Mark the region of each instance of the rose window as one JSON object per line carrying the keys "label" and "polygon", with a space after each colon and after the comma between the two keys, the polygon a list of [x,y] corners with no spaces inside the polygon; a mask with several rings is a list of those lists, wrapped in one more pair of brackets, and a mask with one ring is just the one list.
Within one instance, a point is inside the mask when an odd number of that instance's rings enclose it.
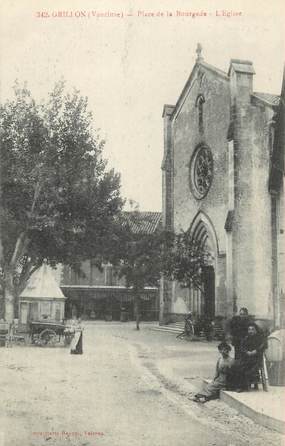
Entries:
{"label": "rose window", "polygon": [[210,188],[212,182],[213,174],[213,159],[211,151],[208,147],[202,146],[197,149],[191,162],[190,169],[190,182],[193,193],[196,198],[201,199],[206,196]]}

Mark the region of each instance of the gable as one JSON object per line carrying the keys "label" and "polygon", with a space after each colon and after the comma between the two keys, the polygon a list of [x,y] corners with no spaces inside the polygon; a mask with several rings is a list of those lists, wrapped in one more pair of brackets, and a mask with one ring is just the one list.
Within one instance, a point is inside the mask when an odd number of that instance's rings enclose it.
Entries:
{"label": "gable", "polygon": [[219,69],[203,61],[198,61],[200,62],[196,62],[190,75],[177,101],[173,111],[171,119],[174,120],[176,119],[180,112],[192,89],[196,86],[200,89],[202,89],[206,79],[212,80],[216,79],[222,82],[229,86],[229,78],[226,73]]}

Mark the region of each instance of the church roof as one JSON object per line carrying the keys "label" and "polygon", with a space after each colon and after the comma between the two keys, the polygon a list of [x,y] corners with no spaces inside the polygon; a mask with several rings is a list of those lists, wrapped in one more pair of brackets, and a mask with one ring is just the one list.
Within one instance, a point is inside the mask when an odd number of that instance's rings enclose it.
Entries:
{"label": "church roof", "polygon": [[33,273],[28,282],[25,289],[20,295],[21,298],[50,299],[66,299],[55,279],[54,274],[51,267],[45,264],[43,264],[38,270]]}
{"label": "church roof", "polygon": [[200,65],[205,68],[213,72],[214,72],[219,75],[228,80],[229,80],[227,73],[220,69],[208,63],[203,60],[199,62]]}
{"label": "church roof", "polygon": [[143,235],[153,234],[161,226],[162,220],[162,212],[147,211],[147,212],[136,211],[128,212],[123,212],[123,217],[128,225],[130,229],[133,234],[145,234]]}
{"label": "church roof", "polygon": [[204,60],[200,59],[200,60],[196,62],[181,93],[177,101],[172,113],[172,119],[176,113],[179,109],[181,104],[182,104],[186,94],[188,92],[196,73],[199,69],[200,68],[208,70],[215,73],[217,75],[227,82],[229,81],[229,78],[225,72],[219,69],[214,66],[207,63]]}
{"label": "church roof", "polygon": [[252,96],[271,106],[278,106],[280,101],[280,97],[281,96],[272,94],[259,92],[254,92]]}
{"label": "church roof", "polygon": [[[229,69],[227,73],[216,67],[205,62],[202,56],[201,57],[202,45],[198,44],[196,52],[198,56],[189,77],[188,78],[174,107],[168,104],[164,106],[163,115],[170,115],[172,120],[179,112],[180,107],[183,103],[197,72],[206,70],[210,71],[214,73],[224,80],[229,82],[230,78],[230,74],[231,68],[238,73],[244,73],[250,75],[256,74],[255,72],[252,61],[247,60],[235,59],[231,59]],[[258,92],[254,92],[252,95],[252,99],[262,102],[262,103],[271,107],[278,107],[280,100],[280,96],[268,93]]]}

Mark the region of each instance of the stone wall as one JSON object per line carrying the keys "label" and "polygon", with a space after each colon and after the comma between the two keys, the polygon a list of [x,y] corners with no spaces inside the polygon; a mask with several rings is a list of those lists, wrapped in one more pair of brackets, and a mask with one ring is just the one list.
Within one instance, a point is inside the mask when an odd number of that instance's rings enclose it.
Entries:
{"label": "stone wall", "polygon": [[[173,203],[174,227],[176,231],[189,229],[198,215],[204,216],[208,230],[214,233],[212,237],[214,244],[216,279],[216,314],[225,315],[227,310],[226,299],[226,267],[225,262],[226,236],[224,228],[228,207],[228,173],[227,150],[227,136],[230,119],[230,97],[229,82],[227,78],[200,67],[197,71],[191,87],[182,104],[175,111],[172,120],[173,167],[174,171],[173,180]],[[191,191],[190,170],[191,160],[196,149],[200,144],[208,146],[212,153],[214,166],[212,184],[205,198],[198,200]],[[204,97],[203,109],[203,130],[199,124],[199,111],[197,107],[197,98],[200,94]]]}
{"label": "stone wall", "polygon": [[[276,285],[279,294],[285,290],[281,275],[284,270],[284,250],[283,246],[284,220],[281,214],[284,209],[284,197],[283,192],[276,198],[273,211],[268,185],[271,150],[270,126],[273,118],[273,107],[253,94],[253,79],[254,71],[251,61],[232,60],[228,75],[198,59],[175,107],[169,108],[165,125],[165,151],[169,156],[170,175],[164,175],[164,213],[168,219],[170,214],[175,232],[192,228],[208,233],[207,243],[213,256],[213,265],[215,272],[215,314],[229,317],[244,306],[259,319],[272,319],[275,313],[281,310],[273,306],[273,267],[272,263],[273,243],[273,226],[275,226],[276,252],[278,275]],[[205,196],[200,197],[193,193],[193,183],[190,179],[192,166],[196,151],[200,145],[210,148],[213,158],[213,175],[211,187]],[[167,311],[177,313],[178,300],[177,288],[172,290],[171,305],[167,304]],[[167,289],[168,303],[171,292],[169,285]]]}
{"label": "stone wall", "polygon": [[268,189],[268,180],[270,152],[268,145],[268,135],[267,128],[273,114],[270,108],[251,101],[252,85],[252,76],[245,74],[238,74],[234,91],[236,95],[234,122],[234,157],[235,167],[234,215],[233,236],[233,286],[237,309],[244,306],[248,308],[250,313],[260,318],[272,317],[272,302],[271,251],[272,247],[271,230],[271,201]]}
{"label": "stone wall", "polygon": [[[222,77],[218,77],[210,71],[206,71],[200,86],[198,78],[194,83],[185,100],[173,118],[173,135],[174,189],[173,193],[174,205],[174,224],[175,230],[187,230],[190,226],[199,210],[209,216],[216,232],[219,251],[225,251],[225,238],[224,227],[227,211],[227,134],[230,117],[230,97],[228,80]],[[214,166],[213,182],[207,196],[201,200],[197,200],[191,192],[189,182],[189,166],[191,158],[197,146],[202,143],[206,144],[212,151]],[[203,94],[205,100],[203,111],[204,133],[199,133],[198,112],[195,104],[198,94]]]}

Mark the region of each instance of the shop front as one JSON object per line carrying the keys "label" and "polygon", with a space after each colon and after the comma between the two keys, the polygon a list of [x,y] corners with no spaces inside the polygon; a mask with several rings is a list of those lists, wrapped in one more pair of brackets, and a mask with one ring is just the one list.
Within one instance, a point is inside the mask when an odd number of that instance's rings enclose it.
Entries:
{"label": "shop front", "polygon": [[[117,321],[121,320],[123,311],[128,320],[134,320],[134,298],[132,289],[121,286],[94,286],[80,285],[76,286],[66,285],[61,287],[62,292],[66,296],[65,319],[76,318],[80,318],[84,320],[112,320]],[[147,321],[153,321],[158,320],[159,307],[158,296],[158,289],[153,287],[147,287],[140,294],[140,305],[141,319]]]}

